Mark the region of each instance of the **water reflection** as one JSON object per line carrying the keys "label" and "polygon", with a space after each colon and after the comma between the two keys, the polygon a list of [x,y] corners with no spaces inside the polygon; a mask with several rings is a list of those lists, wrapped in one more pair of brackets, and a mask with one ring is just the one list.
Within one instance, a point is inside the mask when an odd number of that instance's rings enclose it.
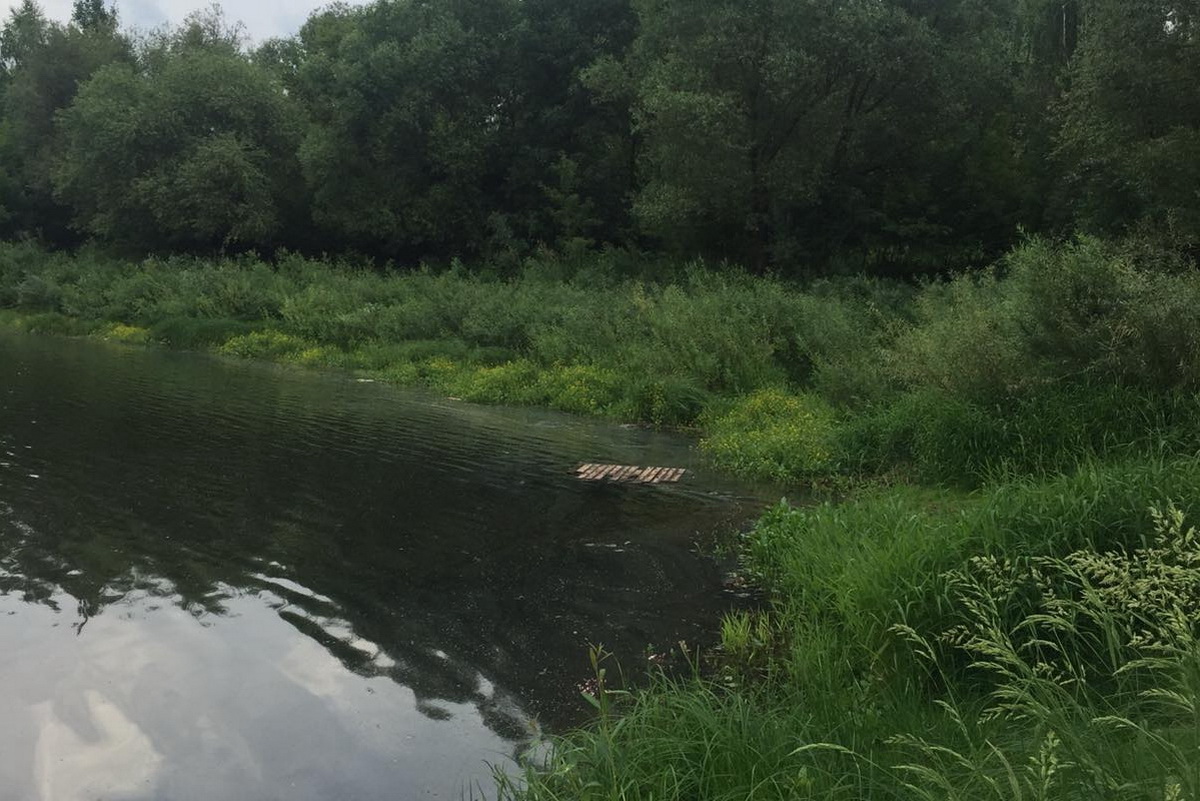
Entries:
{"label": "water reflection", "polygon": [[457,797],[464,786],[487,779],[486,759],[500,760],[527,742],[538,721],[561,726],[577,714],[574,685],[586,674],[586,644],[601,641],[635,661],[646,646],[702,637],[723,604],[718,566],[694,554],[695,539],[750,515],[755,505],[696,480],[680,486],[617,487],[574,481],[569,472],[580,460],[689,465],[693,457],[685,440],[534,412],[485,409],[406,395],[382,386],[189,356],[30,338],[0,340],[0,682],[0,798],[406,798],[434,792]]}

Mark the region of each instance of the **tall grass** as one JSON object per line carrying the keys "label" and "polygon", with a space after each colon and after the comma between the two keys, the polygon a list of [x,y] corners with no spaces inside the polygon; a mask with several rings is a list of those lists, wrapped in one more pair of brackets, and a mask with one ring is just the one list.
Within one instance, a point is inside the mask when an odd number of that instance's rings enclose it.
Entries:
{"label": "tall grass", "polygon": [[213,347],[232,354],[370,370],[397,381],[425,383],[470,400],[538,404],[665,425],[692,425],[715,397],[733,397],[770,385],[786,386],[808,381],[817,365],[864,346],[853,321],[869,313],[864,281],[853,291],[820,299],[778,281],[753,279],[733,269],[721,273],[701,265],[679,266],[665,282],[621,278],[603,269],[577,266],[564,277],[535,262],[517,277],[453,270],[386,271],[284,256],[271,265],[250,258],[216,263],[177,258],[125,263],[89,253],[72,256],[45,253],[27,245],[0,245],[0,307],[100,323],[116,322],[148,329],[150,339],[181,347]]}
{"label": "tall grass", "polygon": [[998,799],[1194,798],[1200,787],[1200,640],[1200,538],[1166,497],[1194,497],[1200,489],[1200,461],[1093,467],[1050,482],[1024,482],[963,496],[890,489],[850,504],[774,510],[749,537],[749,562],[775,590],[776,604],[766,615],[735,615],[726,621],[713,677],[659,678],[650,691],[612,699],[622,711],[558,741],[548,765],[530,768],[522,783],[502,783],[508,797],[532,799],[691,799],[695,798]]}
{"label": "tall grass", "polygon": [[715,462],[751,476],[793,483],[881,475],[974,487],[1005,473],[1048,474],[1070,469],[1081,460],[1196,449],[1200,369],[1200,275],[1173,267],[1156,270],[1151,256],[1084,239],[1063,246],[1031,240],[989,271],[917,287],[866,279],[827,281],[801,286],[701,264],[657,264],[654,279],[633,278],[628,256],[610,253],[566,262],[537,258],[515,272],[377,269],[284,255],[271,264],[250,257],[218,262],[179,258],[118,262],[96,253],[52,254],[27,244],[0,245],[0,302],[11,324],[37,330],[110,335],[113,323],[146,331],[141,339],[247,357],[356,370],[482,402],[538,405],[659,425],[701,426]]}

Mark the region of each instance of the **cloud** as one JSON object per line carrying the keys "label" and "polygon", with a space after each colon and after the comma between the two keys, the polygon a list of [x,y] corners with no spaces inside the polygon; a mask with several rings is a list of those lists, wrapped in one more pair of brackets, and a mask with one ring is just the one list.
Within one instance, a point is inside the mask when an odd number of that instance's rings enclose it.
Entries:
{"label": "cloud", "polygon": [[[231,0],[223,4],[227,18],[243,22],[251,38],[258,41],[277,36],[286,36],[296,32],[311,12],[328,4],[327,0]],[[208,7],[209,3],[199,0],[116,0],[123,27],[147,30],[177,24],[193,11]],[[48,17],[61,21],[69,20],[72,4],[71,0],[41,0],[40,4]],[[0,9],[5,19],[13,7],[19,5],[21,0],[0,0]],[[367,0],[351,0],[353,4],[361,4]]]}

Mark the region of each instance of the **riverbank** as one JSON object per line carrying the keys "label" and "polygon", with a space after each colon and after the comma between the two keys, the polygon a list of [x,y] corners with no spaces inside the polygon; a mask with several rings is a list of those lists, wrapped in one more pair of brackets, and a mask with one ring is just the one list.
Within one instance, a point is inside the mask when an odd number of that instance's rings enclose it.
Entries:
{"label": "riverbank", "polygon": [[774,592],[770,612],[726,618],[716,679],[660,680],[649,693],[610,696],[595,726],[561,739],[551,762],[528,774],[524,785],[502,780],[506,799],[1007,799],[1192,798],[1200,785],[1196,749],[1200,739],[1200,651],[1195,634],[1196,609],[1200,607],[1200,543],[1184,517],[1200,491],[1200,462],[1191,458],[1086,466],[1065,477],[1000,484],[966,497],[942,491],[887,490],[841,505],[774,509],[747,539],[747,563]]}
{"label": "riverbank", "polygon": [[1188,798],[1200,791],[1200,678],[1194,622],[1200,605],[1200,547],[1184,518],[1200,489],[1200,277],[1151,254],[1084,238],[1068,244],[1028,241],[990,271],[919,286],[855,279],[796,284],[689,265],[659,267],[656,279],[632,278],[613,254],[573,263],[534,260],[510,276],[451,271],[379,272],[291,257],[220,262],[173,259],[126,263],[87,254],[69,257],[11,245],[0,250],[0,299],[6,326],[155,343],[296,364],[345,368],[479,402],[526,403],[651,424],[696,428],[713,462],[741,474],[794,484],[859,488],[845,501],[800,509],[781,506],[765,516],[744,543],[745,570],[773,595],[770,612],[724,620],[721,648],[692,681],[666,681],[631,697],[599,683],[597,725],[560,740],[553,762],[506,792],[532,799],[793,798],[1096,798],[1127,788],[1137,797]]}
{"label": "riverbank", "polygon": [[126,262],[88,253],[65,256],[22,244],[0,245],[0,304],[6,326],[29,331],[105,337],[309,366],[351,369],[385,381],[424,386],[473,402],[535,405],[633,422],[698,429],[714,462],[744,475],[794,483],[866,477],[972,487],[998,475],[1058,472],[1086,456],[1103,459],[1146,450],[1188,451],[1200,444],[1193,388],[1200,377],[1200,282],[1191,273],[1162,271],[1097,240],[1060,246],[1034,241],[1013,252],[995,271],[920,286],[865,279],[828,280],[802,285],[695,265],[657,266],[655,280],[629,278],[624,256],[600,255],[574,262],[532,260],[516,275],[443,271],[387,272],[285,255],[272,264],[248,257],[218,262],[180,258]]}
{"label": "riverbank", "polygon": [[[551,762],[528,772],[522,784],[501,779],[505,797],[529,801],[667,799],[996,799],[1195,798],[1200,791],[1200,539],[1191,525],[1200,491],[1195,360],[1195,274],[1142,268],[1136,261],[1086,242],[1055,251],[1033,247],[1014,253],[996,274],[922,289],[910,318],[879,352],[880,372],[909,385],[861,406],[834,407],[828,456],[803,463],[895,479],[834,503],[771,509],[742,543],[743,567],[772,597],[768,612],[728,616],[722,623],[722,645],[691,679],[660,679],[650,693],[604,693],[597,724],[560,740]],[[727,446],[744,456],[797,414],[806,395],[776,396],[769,408],[791,407],[791,414],[745,414]]]}

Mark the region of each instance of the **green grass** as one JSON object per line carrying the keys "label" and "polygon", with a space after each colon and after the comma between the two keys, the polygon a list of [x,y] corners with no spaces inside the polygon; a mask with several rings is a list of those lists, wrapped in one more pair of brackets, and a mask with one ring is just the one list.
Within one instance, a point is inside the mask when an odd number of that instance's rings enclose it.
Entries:
{"label": "green grass", "polygon": [[178,258],[129,263],[86,252],[73,256],[42,252],[29,245],[1,245],[0,250],[0,304],[28,319],[48,314],[65,333],[83,334],[105,322],[148,328],[151,340],[177,347],[212,349],[239,356],[364,370],[392,380],[423,384],[477,401],[532,404],[659,425],[693,426],[715,398],[732,398],[767,385],[807,380],[816,351],[856,348],[849,320],[867,312],[863,292],[821,300],[781,282],[756,280],[738,273],[722,274],[698,265],[678,268],[666,283],[613,278],[597,266],[579,267],[566,277],[535,262],[513,278],[451,270],[385,271],[285,256],[271,264],[251,259],[215,263]]}
{"label": "green grass", "polygon": [[522,785],[502,781],[507,796],[529,799],[945,799],[1193,798],[1200,787],[1200,647],[1194,624],[1200,609],[1200,539],[1170,511],[1156,518],[1150,506],[1171,510],[1168,499],[1200,496],[1200,460],[1190,459],[1089,466],[1067,477],[1011,483],[968,494],[906,488],[882,490],[848,503],[774,509],[747,538],[747,565],[773,590],[775,602],[766,613],[732,615],[722,626],[723,643],[708,672],[674,680],[660,675],[648,691],[612,694],[598,722],[556,741],[549,764],[530,767]]}
{"label": "green grass", "polygon": [[701,264],[659,266],[657,280],[628,278],[628,254],[602,254],[572,262],[530,261],[517,273],[382,269],[282,255],[271,264],[251,257],[217,262],[175,257],[127,263],[88,250],[75,255],[45,252],[29,244],[0,244],[0,309],[8,309],[8,325],[38,332],[109,336],[115,325],[148,332],[128,339],[301,365],[352,370],[478,402],[534,405],[655,425],[700,428],[715,463],[757,479],[838,485],[876,477],[975,487],[1004,474],[1054,474],[1086,459],[1194,451],[1199,444],[1200,345],[1192,309],[1200,307],[1200,276],[1140,268],[1114,247],[1083,239],[1063,247],[1030,241],[990,272],[917,287],[858,278],[799,285]]}

